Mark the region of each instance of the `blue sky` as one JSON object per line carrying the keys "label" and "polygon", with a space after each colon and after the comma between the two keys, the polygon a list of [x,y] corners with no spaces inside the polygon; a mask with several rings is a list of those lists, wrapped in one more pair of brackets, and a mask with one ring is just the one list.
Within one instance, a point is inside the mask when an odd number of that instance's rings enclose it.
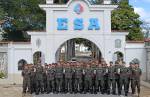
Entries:
{"label": "blue sky", "polygon": [[131,4],[134,8],[136,13],[138,13],[141,17],[141,19],[146,21],[149,22],[150,22],[150,0],[129,0],[130,2],[130,6]]}

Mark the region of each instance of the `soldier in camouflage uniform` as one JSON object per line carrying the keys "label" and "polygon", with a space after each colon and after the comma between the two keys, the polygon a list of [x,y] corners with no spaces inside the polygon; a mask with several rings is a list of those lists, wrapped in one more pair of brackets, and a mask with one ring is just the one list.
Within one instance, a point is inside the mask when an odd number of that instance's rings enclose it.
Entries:
{"label": "soldier in camouflage uniform", "polygon": [[71,86],[72,84],[72,90],[71,88],[72,92],[75,92],[75,63],[73,62],[71,62],[72,75],[71,81],[72,80]]}
{"label": "soldier in camouflage uniform", "polygon": [[[96,70],[97,72],[96,78],[97,92],[102,92],[100,93],[104,94],[104,69],[102,68],[102,64],[99,64]],[[99,89],[100,87],[100,91]]]}
{"label": "soldier in camouflage uniform", "polygon": [[110,65],[108,69],[108,90],[109,94],[111,91],[111,86],[112,88],[112,94],[115,95],[116,95],[116,83],[115,79],[116,81],[115,76],[115,72],[116,74],[115,70],[115,66],[113,66],[113,62],[110,62]]}
{"label": "soldier in camouflage uniform", "polygon": [[54,65],[50,64],[49,63],[49,67],[47,71],[47,72],[46,76],[47,74],[47,94],[51,92],[54,92],[55,85],[54,87],[55,84],[54,82],[55,76],[55,70]]}
{"label": "soldier in camouflage uniform", "polygon": [[31,90],[31,94],[35,92],[36,90],[35,75],[35,67],[32,63],[31,66],[30,73],[31,71],[30,78]]}
{"label": "soldier in camouflage uniform", "polygon": [[48,66],[46,62],[43,69],[43,78],[44,88],[44,92],[48,91],[47,90],[47,76]]}
{"label": "soldier in camouflage uniform", "polygon": [[118,95],[120,95],[120,89],[119,91],[120,85],[119,81],[120,79],[120,70],[122,66],[120,65],[118,61],[116,61],[115,64],[115,70],[116,74],[115,75],[117,87],[118,91]]}
{"label": "soldier in camouflage uniform", "polygon": [[84,83],[84,93],[91,91],[91,88],[92,84],[91,86],[92,80],[91,71],[90,64],[87,63],[87,65],[85,69],[83,71],[84,76],[85,74]]}
{"label": "soldier in camouflage uniform", "polygon": [[36,95],[40,94],[39,93],[39,92],[44,93],[44,89],[43,76],[43,66],[42,68],[41,64],[38,64],[36,67],[36,72],[35,76],[36,82]]}
{"label": "soldier in camouflage uniform", "polygon": [[75,70],[75,93],[80,92],[81,92],[82,86],[82,70],[80,65],[81,64],[77,62]]}
{"label": "soldier in camouflage uniform", "polygon": [[104,67],[102,67],[104,71],[104,93],[110,94],[109,90],[108,86],[109,88],[108,77],[108,69],[109,69],[105,61],[104,62],[103,64],[102,62],[102,66]]}
{"label": "soldier in camouflage uniform", "polygon": [[72,93],[72,70],[70,64],[71,63],[66,63],[65,70],[64,74],[65,72],[65,89],[66,91],[64,92],[68,92]]}
{"label": "soldier in camouflage uniform", "polygon": [[123,62],[122,67],[120,69],[120,77],[119,81],[120,85],[119,91],[119,95],[121,95],[122,87],[123,85],[124,87],[125,96],[129,95],[128,94],[128,72],[129,72],[127,67],[125,67],[125,62]]}
{"label": "soldier in camouflage uniform", "polygon": [[24,66],[23,72],[22,70],[23,83],[23,93],[26,93],[27,92],[27,88],[29,92],[31,91],[30,86],[30,73],[31,75],[29,68],[27,64]]}
{"label": "soldier in camouflage uniform", "polygon": [[91,87],[91,93],[95,93],[96,95],[97,91],[96,78],[97,74],[96,73],[96,69],[98,64],[94,62],[92,62],[91,66],[92,64],[91,69],[91,76],[92,80]]}
{"label": "soldier in camouflage uniform", "polygon": [[135,62],[134,65],[135,65],[132,69],[132,81],[131,79],[132,87],[132,94],[135,94],[136,90],[135,92],[137,86],[137,91],[139,96],[140,90],[140,78],[142,74],[142,71],[139,67],[139,62]]}
{"label": "soldier in camouflage uniform", "polygon": [[56,71],[55,69],[56,73],[55,71],[56,75],[55,74],[56,81],[56,93],[61,92],[63,92],[62,84],[63,82],[63,67],[61,63],[59,61],[56,67]]}
{"label": "soldier in camouflage uniform", "polygon": [[129,92],[129,89],[131,83],[131,89],[132,87],[131,81],[132,75],[133,62],[130,62],[129,65],[127,74],[128,76],[128,81],[127,88],[127,92]]}

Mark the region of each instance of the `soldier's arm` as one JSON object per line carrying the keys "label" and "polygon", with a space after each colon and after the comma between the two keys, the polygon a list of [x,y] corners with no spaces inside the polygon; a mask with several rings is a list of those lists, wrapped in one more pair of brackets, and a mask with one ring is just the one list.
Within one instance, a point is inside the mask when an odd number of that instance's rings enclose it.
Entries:
{"label": "soldier's arm", "polygon": [[142,74],[142,70],[140,68],[140,77]]}
{"label": "soldier's arm", "polygon": [[22,76],[24,76],[24,71],[22,71]]}

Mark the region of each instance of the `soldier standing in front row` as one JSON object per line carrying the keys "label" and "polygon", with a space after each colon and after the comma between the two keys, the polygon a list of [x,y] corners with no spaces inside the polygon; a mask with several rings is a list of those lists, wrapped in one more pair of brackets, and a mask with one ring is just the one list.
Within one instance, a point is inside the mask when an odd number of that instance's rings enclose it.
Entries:
{"label": "soldier standing in front row", "polygon": [[66,66],[64,67],[65,73],[64,71],[65,75],[65,92],[69,92],[72,93],[72,71],[71,67],[69,63],[66,63]]}
{"label": "soldier standing in front row", "polygon": [[36,82],[36,95],[40,94],[39,93],[39,92],[44,93],[44,89],[43,76],[43,66],[42,68],[41,64],[38,64],[36,67],[36,72],[35,76]]}
{"label": "soldier standing in front row", "polygon": [[35,78],[35,74],[37,74],[35,72],[36,70],[34,65],[32,64],[31,63],[30,73],[31,71],[30,78],[31,90],[31,94],[35,92],[36,90],[36,85],[35,80],[36,82]]}
{"label": "soldier standing in front row", "polygon": [[85,75],[84,84],[84,93],[91,91],[91,88],[92,84],[91,86],[92,80],[91,72],[92,73],[91,71],[90,64],[87,64],[85,70],[84,68],[83,74]]}
{"label": "soldier standing in front row", "polygon": [[116,74],[115,75],[117,87],[118,93],[118,95],[122,94],[120,92],[122,91],[119,90],[120,86],[119,80],[120,78],[120,72],[121,66],[117,60],[115,63],[115,70]]}
{"label": "soldier standing in front row", "polygon": [[104,94],[104,69],[102,68],[102,64],[99,64],[96,71],[97,71],[96,79],[97,91],[97,92],[101,92],[101,94]]}
{"label": "soldier standing in front row", "polygon": [[63,82],[63,68],[61,63],[59,61],[57,65],[56,66],[55,71],[56,75],[55,73],[56,83],[56,93],[61,92],[63,92],[62,84]]}
{"label": "soldier standing in front row", "polygon": [[115,75],[116,71],[115,73],[115,66],[113,66],[113,62],[110,62],[110,65],[108,69],[108,90],[109,94],[111,91],[111,86],[112,88],[112,94],[115,95],[116,95],[116,84],[115,79],[116,81]]}
{"label": "soldier standing in front row", "polygon": [[50,64],[49,63],[49,67],[47,71],[47,72],[46,76],[47,74],[47,94],[51,92],[54,92],[54,87],[55,89],[54,83],[55,85],[54,81],[55,75],[54,65]]}
{"label": "soldier standing in front row", "polygon": [[125,61],[124,63],[123,61],[122,66],[120,70],[120,80],[119,81],[120,85],[119,92],[120,90],[119,95],[121,95],[122,87],[123,85],[124,87],[125,96],[129,95],[128,94],[128,72],[129,72],[127,67],[125,67]]}
{"label": "soldier standing in front row", "polygon": [[81,88],[82,90],[81,86],[82,87],[81,83],[82,85],[82,70],[80,65],[81,64],[77,62],[75,70],[75,93],[80,92],[81,92]]}
{"label": "soldier standing in front row", "polygon": [[23,82],[23,93],[26,93],[28,89],[29,92],[31,92],[30,85],[30,71],[28,66],[27,63],[24,67],[23,72],[22,70]]}
{"label": "soldier standing in front row", "polygon": [[44,64],[43,73],[43,80],[44,88],[44,92],[48,91],[47,90],[47,77],[48,67],[47,63]]}
{"label": "soldier standing in front row", "polygon": [[135,94],[136,90],[136,86],[137,88],[137,92],[139,97],[140,91],[140,78],[142,74],[142,71],[139,67],[139,62],[135,62],[134,65],[134,66],[132,70],[132,76],[133,76],[131,81],[132,85],[132,94]]}

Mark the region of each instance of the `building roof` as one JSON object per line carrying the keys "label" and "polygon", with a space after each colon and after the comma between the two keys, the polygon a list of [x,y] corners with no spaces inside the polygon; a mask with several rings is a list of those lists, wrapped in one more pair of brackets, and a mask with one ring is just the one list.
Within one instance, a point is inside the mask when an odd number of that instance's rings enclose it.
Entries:
{"label": "building roof", "polygon": [[23,42],[24,41],[20,42],[22,41],[18,42],[8,41],[0,41],[0,44],[6,44],[10,43],[17,44],[23,44],[21,43],[25,44],[29,44],[30,42],[31,41]]}
{"label": "building roof", "polygon": [[129,31],[123,30],[111,30],[111,32],[123,32],[127,33]]}
{"label": "building roof", "polygon": [[128,43],[144,43],[144,41],[125,41]]}

